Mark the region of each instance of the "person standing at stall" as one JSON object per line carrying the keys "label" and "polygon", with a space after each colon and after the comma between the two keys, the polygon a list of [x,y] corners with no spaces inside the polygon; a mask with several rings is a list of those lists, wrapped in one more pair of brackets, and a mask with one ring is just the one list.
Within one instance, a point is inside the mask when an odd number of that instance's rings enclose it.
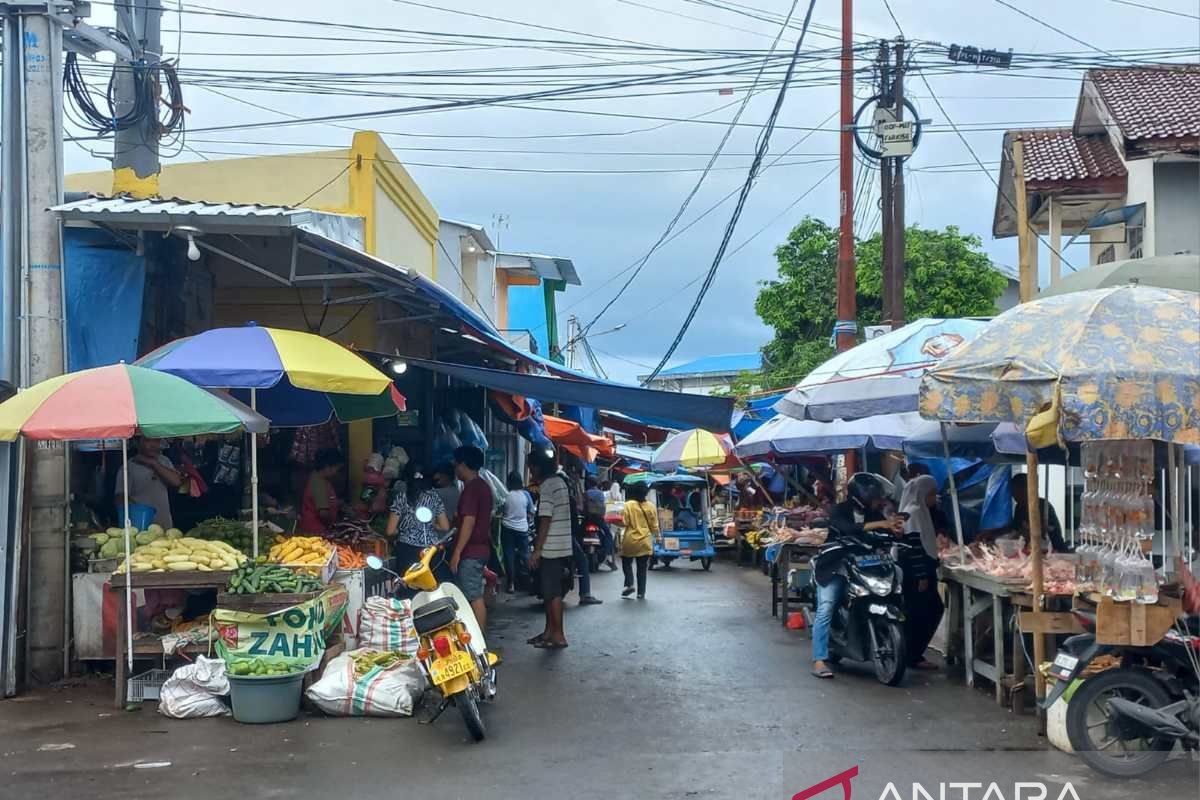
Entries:
{"label": "person standing at stall", "polygon": [[454,464],[445,463],[436,465],[432,472],[432,478],[433,484],[442,500],[443,507],[450,513],[455,513],[461,492],[461,488],[455,474]]}
{"label": "person standing at stall", "polygon": [[622,567],[624,575],[623,597],[630,597],[635,592],[635,577],[634,568],[636,564],[636,584],[637,600],[645,599],[649,563],[653,552],[653,541],[660,534],[656,507],[647,501],[647,488],[645,484],[636,483],[629,486],[626,493],[628,498],[622,511],[622,522],[624,530],[621,546]]}
{"label": "person standing at stall", "polygon": [[332,447],[318,451],[314,459],[313,469],[304,490],[298,527],[300,533],[308,535],[318,535],[323,533],[339,519],[341,504],[332,481],[342,467],[342,455]]}
{"label": "person standing at stall", "polygon": [[490,485],[479,474],[484,462],[484,452],[475,446],[461,446],[453,452],[455,476],[464,483],[459,499],[455,522],[458,532],[449,568],[457,577],[457,583],[472,607],[481,630],[486,630],[487,611],[484,599],[484,570],[491,553],[491,523],[493,507],[493,495]]}
{"label": "person standing at stall", "polygon": [[[169,494],[181,485],[183,478],[169,459],[162,454],[162,440],[139,436],[136,443],[136,453],[128,463],[129,502],[154,508],[156,513],[153,522],[167,529],[174,527]],[[118,509],[123,508],[125,487],[124,467],[118,472],[115,487],[115,501]]]}
{"label": "person standing at stall", "polygon": [[937,482],[928,474],[918,474],[906,483],[901,496],[899,510],[902,515],[907,515],[904,525],[904,542],[910,547],[902,552],[899,562],[903,570],[903,593],[905,601],[905,633],[909,666],[924,670],[935,670],[937,666],[923,657],[941,621],[944,611],[944,605],[937,591],[937,558],[939,533],[932,513],[938,502]]}
{"label": "person standing at stall", "polygon": [[[440,496],[422,469],[412,461],[406,465],[400,486],[391,505],[386,531],[389,537],[395,536],[394,548],[398,566],[402,570],[419,560],[421,552],[426,548],[436,543],[442,534],[450,530],[450,523]],[[432,515],[430,522],[421,522],[416,515],[416,509],[426,507]]]}
{"label": "person standing at stall", "polygon": [[506,592],[511,594],[516,591],[518,573],[525,569],[528,560],[529,546],[529,522],[534,510],[531,494],[526,490],[520,474],[514,471],[509,474],[506,482],[508,493],[501,525],[501,543],[504,562],[505,584]]}

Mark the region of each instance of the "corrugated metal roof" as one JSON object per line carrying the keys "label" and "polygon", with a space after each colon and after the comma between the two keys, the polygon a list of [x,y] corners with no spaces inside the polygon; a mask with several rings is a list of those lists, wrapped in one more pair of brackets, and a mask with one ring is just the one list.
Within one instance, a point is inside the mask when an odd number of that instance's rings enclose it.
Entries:
{"label": "corrugated metal roof", "polygon": [[560,280],[569,285],[582,285],[572,259],[535,253],[507,252],[497,252],[500,259],[499,267],[508,268],[519,268],[523,266],[518,262],[525,261],[542,279]]}
{"label": "corrugated metal roof", "polygon": [[659,373],[659,377],[673,377],[714,374],[734,374],[745,371],[759,371],[763,368],[762,352],[748,353],[726,354],[709,356],[680,364],[664,370]]}
{"label": "corrugated metal roof", "polygon": [[163,198],[141,199],[125,196],[111,197],[92,197],[64,204],[50,209],[57,212],[74,212],[90,214],[126,214],[130,213],[145,214],[211,216],[225,215],[238,216],[282,216],[300,213],[320,213],[304,208],[250,204],[237,204],[184,200],[176,198]]}

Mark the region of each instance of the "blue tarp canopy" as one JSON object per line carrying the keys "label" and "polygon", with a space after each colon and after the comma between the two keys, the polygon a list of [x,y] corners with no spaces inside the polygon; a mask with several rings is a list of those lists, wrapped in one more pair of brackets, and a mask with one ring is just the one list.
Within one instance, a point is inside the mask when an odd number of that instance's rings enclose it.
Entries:
{"label": "blue tarp canopy", "polygon": [[517,395],[566,404],[615,410],[630,415],[674,420],[681,428],[697,427],[716,432],[725,432],[729,430],[733,405],[732,399],[646,389],[591,379],[575,379],[536,375],[405,357],[408,363],[471,383]]}

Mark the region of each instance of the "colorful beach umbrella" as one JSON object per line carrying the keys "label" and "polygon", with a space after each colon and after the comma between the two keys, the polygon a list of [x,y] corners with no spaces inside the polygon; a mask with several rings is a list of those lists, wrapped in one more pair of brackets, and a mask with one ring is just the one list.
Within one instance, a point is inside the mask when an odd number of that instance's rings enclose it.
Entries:
{"label": "colorful beach umbrella", "polygon": [[[38,440],[64,440],[119,438],[125,440],[137,435],[155,438],[234,433],[245,430],[255,434],[268,431],[268,420],[235,401],[217,395],[173,375],[123,363],[58,376],[32,386],[0,404],[0,441],[14,441],[20,436]],[[125,520],[129,521],[128,459],[127,447],[121,447],[126,484],[123,491]],[[127,613],[127,654],[130,670],[133,665],[132,615]],[[132,605],[134,572],[125,570],[126,603]],[[124,538],[126,565],[130,563],[132,547],[127,523]]]}
{"label": "colorful beach umbrella", "polygon": [[240,431],[265,432],[269,424],[265,418],[239,403],[216,395],[175,376],[128,364],[117,364],[54,377],[22,391],[0,405],[0,441],[13,441],[20,435],[34,440],[125,439],[138,435],[156,438],[231,433]]}
{"label": "colorful beach umbrella", "polygon": [[921,376],[931,367],[973,338],[987,325],[987,321],[972,319],[922,319],[885,334],[868,340],[829,359],[810,373],[773,406],[780,413],[800,420],[811,419],[828,422],[837,419],[848,420],[877,415],[916,411]]}
{"label": "colorful beach umbrella", "polygon": [[983,332],[929,372],[921,384],[920,413],[927,418],[950,422],[1013,422],[1029,434],[1033,445],[1046,446],[1034,432],[1046,430],[1067,442],[1113,439],[1151,439],[1180,444],[1200,444],[1200,293],[1128,285],[1043,298],[1015,307],[996,317]]}
{"label": "colorful beach umbrella", "polygon": [[343,422],[391,416],[404,409],[404,399],[396,390],[390,378],[353,351],[323,337],[310,333],[248,324],[244,326],[217,328],[170,342],[138,360],[137,364],[181,377],[201,387],[230,389],[242,402],[248,402],[267,416],[275,427],[309,426],[326,422],[334,415]]}
{"label": "colorful beach umbrella", "polygon": [[672,472],[680,467],[689,468],[709,467],[726,464],[729,460],[734,459],[732,442],[727,435],[721,435],[700,429],[692,429],[671,435],[655,452],[651,462],[652,469],[658,472]]}

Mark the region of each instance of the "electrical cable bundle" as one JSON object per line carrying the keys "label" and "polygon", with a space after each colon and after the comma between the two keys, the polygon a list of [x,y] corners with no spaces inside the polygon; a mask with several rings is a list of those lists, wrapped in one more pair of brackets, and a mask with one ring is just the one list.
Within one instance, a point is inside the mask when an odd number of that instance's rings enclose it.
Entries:
{"label": "electrical cable bundle", "polygon": [[[182,130],[185,110],[179,78],[173,61],[158,61],[150,65],[140,60],[125,66],[113,66],[105,92],[101,94],[89,86],[84,77],[75,52],[67,52],[64,76],[64,90],[77,114],[75,120],[80,126],[100,136],[137,127],[150,120],[157,121],[159,137],[163,137]],[[134,101],[132,107],[122,114],[116,113],[118,69],[131,69],[134,83]],[[165,119],[159,116],[159,104],[166,106]]]}

